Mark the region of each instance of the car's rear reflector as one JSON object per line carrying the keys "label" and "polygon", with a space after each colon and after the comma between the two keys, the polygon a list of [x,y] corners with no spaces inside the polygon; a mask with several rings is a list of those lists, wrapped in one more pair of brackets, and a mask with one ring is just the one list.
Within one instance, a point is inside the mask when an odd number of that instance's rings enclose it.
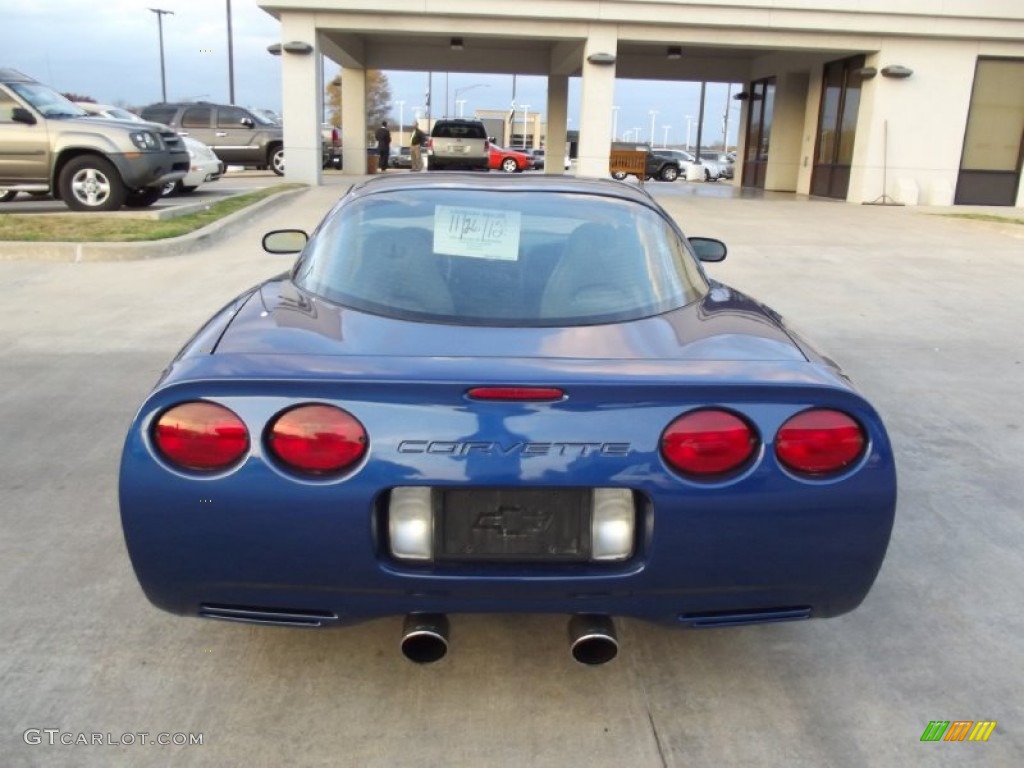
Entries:
{"label": "car's rear reflector", "polygon": [[249,446],[249,436],[246,426],[238,416],[226,407],[210,402],[196,401],[178,405],[166,410],[156,421],[152,430],[153,441],[159,453],[171,464],[182,469],[204,472],[222,470],[234,465],[247,453]]}
{"label": "car's rear reflector", "polygon": [[271,454],[288,468],[301,473],[318,475],[336,473],[352,465],[364,455],[368,441],[364,427],[354,416],[337,407],[319,404],[308,404],[285,411],[272,421],[266,432],[266,441]]}
{"label": "car's rear reflector", "polygon": [[706,477],[723,474],[738,469],[750,459],[757,444],[757,436],[747,422],[731,412],[717,409],[704,409],[690,412],[674,420],[663,433],[661,440],[662,455],[670,466],[687,475]]}
{"label": "car's rear reflector", "polygon": [[470,388],[467,394],[470,399],[477,400],[518,401],[556,401],[564,398],[565,394],[562,389],[550,387],[485,386]]}
{"label": "car's rear reflector", "polygon": [[775,450],[779,461],[790,470],[801,474],[816,475],[833,473],[848,467],[862,455],[866,442],[862,428],[853,418],[842,412],[828,409],[812,409],[797,414],[784,423],[776,435]]}

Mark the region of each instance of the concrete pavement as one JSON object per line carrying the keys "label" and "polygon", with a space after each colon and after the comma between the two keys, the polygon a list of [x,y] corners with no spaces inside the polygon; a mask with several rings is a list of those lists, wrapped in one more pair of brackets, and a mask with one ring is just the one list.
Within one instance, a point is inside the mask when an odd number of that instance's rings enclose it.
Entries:
{"label": "concrete pavement", "polygon": [[[1021,456],[1024,452],[1023,243],[1012,230],[931,216],[921,209],[875,208],[770,195],[755,200],[678,183],[649,186],[689,233],[722,237],[731,245],[729,258],[708,272],[766,301],[841,363],[885,417],[898,455],[900,499],[893,541],[878,581],[862,608],[839,619],[724,630],[672,631],[632,621],[621,621],[619,659],[598,669],[575,666],[568,654],[563,616],[452,616],[452,652],[429,668],[410,665],[398,654],[399,617],[332,632],[261,628],[173,617],[150,607],[135,582],[121,536],[115,489],[120,447],[134,410],[167,362],[205,318],[248,285],[289,268],[291,258],[263,254],[258,241],[267,228],[313,227],[344,187],[308,189],[213,247],[169,259],[116,263],[0,262],[0,499],[0,764],[6,766],[412,766],[648,767],[665,766],[1017,766],[1024,751],[1024,624],[1020,586],[1024,581]],[[65,734],[203,734],[202,746],[100,745],[26,744],[26,729],[56,729]],[[930,720],[998,720],[988,743],[921,743]]]}

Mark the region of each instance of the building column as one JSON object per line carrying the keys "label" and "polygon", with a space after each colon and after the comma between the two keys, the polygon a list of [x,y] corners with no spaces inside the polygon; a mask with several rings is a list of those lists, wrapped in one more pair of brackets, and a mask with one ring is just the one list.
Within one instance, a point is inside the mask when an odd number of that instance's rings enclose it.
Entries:
{"label": "building column", "polygon": [[365,175],[367,171],[366,83],[366,73],[365,69],[348,66],[341,69],[341,122],[343,129],[343,175]]}
{"label": "building column", "polygon": [[283,13],[281,20],[281,43],[297,41],[309,44],[310,53],[281,52],[282,77],[282,104],[285,156],[285,179],[318,186],[321,182],[322,146],[320,119],[322,112],[322,93],[317,89],[321,79],[319,72],[320,56],[313,14],[295,13]]}
{"label": "building column", "polygon": [[568,76],[562,75],[548,75],[547,123],[547,132],[545,146],[545,155],[544,174],[562,175],[564,171],[562,160],[566,153],[566,141],[568,110]]}
{"label": "building column", "polygon": [[616,68],[615,64],[594,64],[586,59],[593,54],[609,54],[614,57],[617,53],[617,29],[610,26],[592,26],[584,46],[582,72],[580,132],[577,163],[577,175],[602,178],[609,176],[609,161],[611,145],[612,113]]}

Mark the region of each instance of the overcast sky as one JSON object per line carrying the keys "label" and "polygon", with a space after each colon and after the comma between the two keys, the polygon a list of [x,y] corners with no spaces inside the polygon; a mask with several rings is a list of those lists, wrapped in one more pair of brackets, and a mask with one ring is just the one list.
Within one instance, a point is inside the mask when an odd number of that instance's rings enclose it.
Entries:
{"label": "overcast sky", "polygon": [[[219,0],[0,0],[0,66],[13,67],[62,91],[90,96],[98,102],[140,106],[161,100],[158,18],[149,8],[167,9],[175,14],[162,16],[168,100],[229,100],[226,3]],[[688,116],[692,116],[690,138],[695,143],[700,85],[694,83],[619,81],[616,90],[619,137],[650,140],[653,109],[655,145],[686,143]],[[280,59],[267,53],[266,46],[280,40],[278,21],[258,8],[257,0],[232,0],[232,16],[236,104],[280,110],[281,98]],[[438,72],[433,75],[433,116],[438,117],[445,109],[458,115],[456,98],[465,100],[462,110],[467,117],[476,109],[509,109],[513,96],[512,76]],[[427,73],[388,72],[397,119],[402,111],[410,123],[415,107],[424,105]],[[721,141],[726,86],[709,83],[704,128],[706,143]],[[515,103],[545,113],[546,81],[540,77],[516,77]],[[570,79],[570,129],[578,129],[579,81]],[[730,143],[735,143],[738,102],[730,101]]]}

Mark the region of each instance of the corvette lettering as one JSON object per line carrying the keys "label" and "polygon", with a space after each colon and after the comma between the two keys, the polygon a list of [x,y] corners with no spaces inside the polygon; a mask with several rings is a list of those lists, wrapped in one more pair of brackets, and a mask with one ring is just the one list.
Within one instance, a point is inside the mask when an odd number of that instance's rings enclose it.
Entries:
{"label": "corvette lettering", "polygon": [[507,444],[490,441],[449,441],[403,440],[398,445],[398,453],[425,454],[434,454],[458,456],[481,455],[504,456],[520,455],[525,457],[532,456],[591,456],[624,457],[630,453],[631,444],[627,442],[580,442],[570,441],[548,442],[518,442]]}

